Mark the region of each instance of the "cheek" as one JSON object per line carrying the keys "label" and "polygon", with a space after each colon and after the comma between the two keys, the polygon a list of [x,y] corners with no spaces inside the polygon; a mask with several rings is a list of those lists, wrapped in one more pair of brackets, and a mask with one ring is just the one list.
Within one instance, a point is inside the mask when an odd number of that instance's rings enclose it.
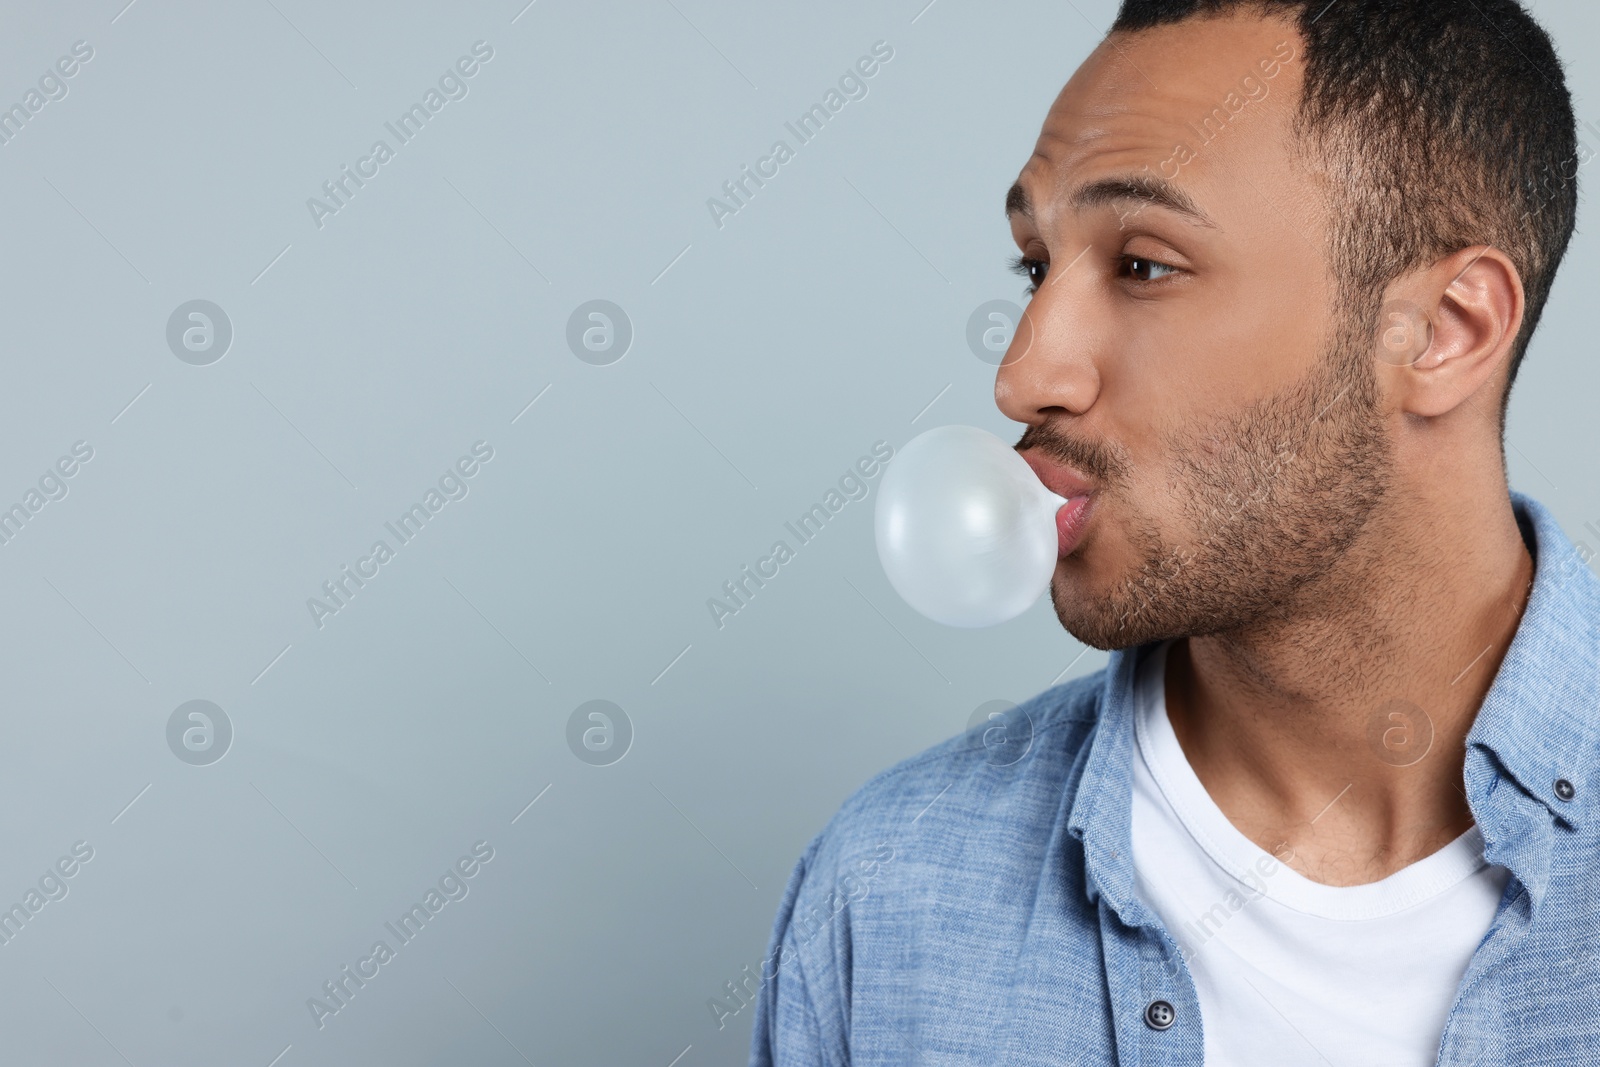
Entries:
{"label": "cheek", "polygon": [[1207,494],[1185,468],[1178,452],[1163,445],[1147,453],[1128,489],[1129,524],[1157,535],[1164,542],[1182,542],[1191,525],[1198,497],[1203,499]]}
{"label": "cheek", "polygon": [[1132,574],[1151,555],[1164,549],[1191,545],[1210,515],[1222,508],[1231,446],[1219,429],[1216,413],[1180,389],[1161,398],[1166,407],[1159,418],[1152,410],[1146,420],[1128,427],[1125,438],[1127,478],[1108,501],[1107,515],[1120,530],[1120,548],[1114,561]]}
{"label": "cheek", "polygon": [[1255,283],[1240,278],[1235,296],[1216,300],[1198,298],[1182,317],[1164,324],[1160,337],[1150,337],[1148,353],[1140,364],[1141,392],[1163,417],[1169,433],[1201,443],[1232,416],[1296,384],[1323,361],[1329,346],[1314,296],[1292,281],[1274,282],[1264,277]]}

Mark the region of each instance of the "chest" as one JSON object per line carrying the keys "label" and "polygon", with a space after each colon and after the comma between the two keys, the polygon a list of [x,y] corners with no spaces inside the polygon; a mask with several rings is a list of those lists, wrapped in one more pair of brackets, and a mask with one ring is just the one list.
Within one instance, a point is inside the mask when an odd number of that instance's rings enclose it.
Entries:
{"label": "chest", "polygon": [[[850,935],[850,1041],[852,1064],[962,1064],[1207,1066],[1205,1026],[1242,1028],[1277,1016],[1270,1004],[1234,999],[1227,1008],[1205,1006],[1206,976],[1190,965],[1163,922],[1130,927],[1102,900],[1091,902],[1084,890],[1082,865],[1070,862],[1055,871],[994,870],[922,881],[908,868],[906,884],[882,886],[873,907],[859,910]],[[1534,922],[1526,892],[1514,883],[1442,1001],[1449,1004],[1432,1036],[1419,1047],[1413,1035],[1411,1061],[1459,1067],[1600,1062],[1600,913],[1592,880],[1558,878]],[[1318,1031],[1327,1050],[1297,1056],[1288,1042],[1276,1043],[1273,1064],[1353,1063],[1365,1013],[1407,1011],[1404,1001],[1378,997]],[[1346,973],[1339,981],[1360,984],[1363,975]]]}

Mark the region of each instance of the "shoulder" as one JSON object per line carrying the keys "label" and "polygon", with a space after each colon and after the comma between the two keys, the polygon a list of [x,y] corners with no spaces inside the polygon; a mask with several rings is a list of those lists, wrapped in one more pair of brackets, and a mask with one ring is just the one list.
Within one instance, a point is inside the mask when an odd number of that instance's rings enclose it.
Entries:
{"label": "shoulder", "polygon": [[[985,930],[1005,921],[991,904],[1032,901],[1025,887],[1035,885],[1076,791],[1086,750],[1099,717],[1106,672],[1100,671],[1044,691],[989,723],[982,723],[878,773],[849,796],[805,851],[789,877],[761,969],[751,1063],[764,1066],[786,1062],[847,1064],[855,994],[864,991],[889,1004],[911,967],[970,967],[978,950],[971,943],[976,925],[950,918],[988,907]],[[1025,925],[1020,916],[1012,916],[1014,929]]]}
{"label": "shoulder", "polygon": [[1066,787],[1075,779],[1079,758],[1099,714],[1105,679],[1104,669],[1048,689],[993,720],[948,739],[877,774],[849,796],[807,850],[807,865],[814,869],[845,866],[863,854],[879,854],[912,836],[959,850],[969,835],[988,835],[998,819],[1016,831],[1039,819],[1054,821]]}
{"label": "shoulder", "polygon": [[997,944],[1026,928],[1032,891],[1051,862],[1075,862],[1062,854],[1061,839],[1107,688],[1104,669],[1044,691],[989,723],[982,723],[886,769],[851,794],[811,843],[790,875],[761,967],[751,1064],[849,1064],[856,1002],[869,999],[879,1015],[903,1006],[907,976],[933,972],[963,977],[940,985],[954,1012],[1006,984],[994,968]]}

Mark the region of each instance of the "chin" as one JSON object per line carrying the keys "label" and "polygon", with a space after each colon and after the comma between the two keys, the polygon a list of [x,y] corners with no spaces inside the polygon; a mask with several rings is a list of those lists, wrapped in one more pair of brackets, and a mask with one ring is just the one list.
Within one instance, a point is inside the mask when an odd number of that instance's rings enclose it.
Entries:
{"label": "chin", "polygon": [[1127,648],[1172,636],[1183,629],[1182,620],[1172,616],[1171,605],[1163,603],[1163,590],[1157,585],[1128,578],[1106,578],[1094,573],[1081,548],[1078,552],[1059,561],[1051,583],[1050,594],[1055,612],[1064,629],[1075,638],[1088,646],[1104,651]]}
{"label": "chin", "polygon": [[1052,581],[1050,594],[1056,615],[1064,629],[1083,644],[1104,651],[1128,647],[1141,642],[1131,632],[1125,613],[1103,596],[1086,595],[1081,575],[1063,575],[1068,560],[1061,560]]}

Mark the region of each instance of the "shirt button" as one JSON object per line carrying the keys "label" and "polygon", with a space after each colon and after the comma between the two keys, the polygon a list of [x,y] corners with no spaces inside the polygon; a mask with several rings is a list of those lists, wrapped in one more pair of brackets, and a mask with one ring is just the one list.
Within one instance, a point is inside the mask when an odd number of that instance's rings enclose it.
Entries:
{"label": "shirt button", "polygon": [[1167,1001],[1157,999],[1148,1005],[1145,1012],[1145,1022],[1151,1028],[1158,1031],[1164,1030],[1172,1026],[1177,1016],[1174,1007]]}
{"label": "shirt button", "polygon": [[1568,780],[1564,778],[1558,778],[1554,784],[1554,790],[1559,799],[1563,801],[1571,801],[1575,795],[1576,790],[1574,785]]}

